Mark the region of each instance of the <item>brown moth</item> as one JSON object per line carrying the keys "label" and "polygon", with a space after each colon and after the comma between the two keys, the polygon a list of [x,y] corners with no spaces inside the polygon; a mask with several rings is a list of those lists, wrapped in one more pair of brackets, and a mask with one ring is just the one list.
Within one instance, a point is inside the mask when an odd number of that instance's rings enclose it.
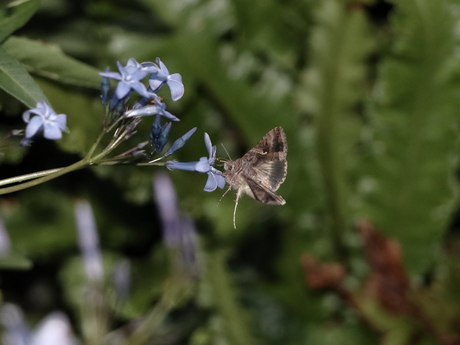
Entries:
{"label": "brown moth", "polygon": [[225,171],[223,175],[229,187],[227,191],[231,189],[237,190],[233,219],[234,228],[236,228],[236,211],[239,199],[243,194],[247,194],[252,198],[267,204],[276,205],[284,205],[286,200],[274,193],[284,181],[287,173],[287,142],[285,133],[281,127],[276,127],[267,133],[258,144],[242,157],[234,161],[225,161],[224,166]]}

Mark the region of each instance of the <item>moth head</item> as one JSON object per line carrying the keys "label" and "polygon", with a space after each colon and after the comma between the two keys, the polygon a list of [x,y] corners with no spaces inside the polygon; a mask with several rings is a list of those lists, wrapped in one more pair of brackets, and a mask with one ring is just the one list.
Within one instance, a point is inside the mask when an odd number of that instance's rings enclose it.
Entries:
{"label": "moth head", "polygon": [[233,169],[234,165],[234,161],[228,160],[221,160],[222,163],[223,161],[223,166],[226,172],[227,171],[231,171]]}

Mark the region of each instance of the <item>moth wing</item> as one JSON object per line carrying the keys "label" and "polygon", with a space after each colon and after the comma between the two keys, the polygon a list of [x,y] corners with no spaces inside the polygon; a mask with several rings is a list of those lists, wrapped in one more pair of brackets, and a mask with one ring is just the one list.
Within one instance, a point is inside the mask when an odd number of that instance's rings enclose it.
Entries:
{"label": "moth wing", "polygon": [[242,187],[242,191],[252,198],[256,200],[260,201],[266,204],[277,205],[283,205],[287,202],[280,196],[276,194],[268,188],[250,178],[246,177],[245,179],[246,181],[247,187]]}
{"label": "moth wing", "polygon": [[250,163],[251,168],[254,170],[258,182],[271,191],[276,191],[286,178],[287,170],[287,162],[286,158],[288,149],[286,136],[282,127],[276,127],[267,133],[256,146],[247,153],[242,159]]}
{"label": "moth wing", "polygon": [[287,160],[276,160],[274,161],[268,161],[255,166],[253,168],[256,172],[257,179],[263,186],[272,191],[276,191],[279,187],[284,181],[286,177],[287,173]]}
{"label": "moth wing", "polygon": [[255,153],[259,154],[261,160],[285,160],[286,158],[288,149],[286,136],[282,127],[276,127],[269,131],[259,142],[256,146],[246,153],[243,157],[244,160],[248,160]]}

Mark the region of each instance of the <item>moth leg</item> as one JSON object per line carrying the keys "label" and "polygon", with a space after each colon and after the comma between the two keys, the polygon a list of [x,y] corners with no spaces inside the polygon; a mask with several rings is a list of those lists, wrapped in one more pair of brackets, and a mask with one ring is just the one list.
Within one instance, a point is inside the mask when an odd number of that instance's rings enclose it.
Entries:
{"label": "moth leg", "polygon": [[229,186],[229,187],[224,193],[219,200],[217,205],[219,205],[219,204],[225,195],[231,190],[231,186]]}
{"label": "moth leg", "polygon": [[239,198],[241,197],[242,193],[242,188],[238,188],[237,193],[237,194],[235,202],[234,212],[233,217],[233,221],[234,229],[236,229],[236,212],[238,204]]}

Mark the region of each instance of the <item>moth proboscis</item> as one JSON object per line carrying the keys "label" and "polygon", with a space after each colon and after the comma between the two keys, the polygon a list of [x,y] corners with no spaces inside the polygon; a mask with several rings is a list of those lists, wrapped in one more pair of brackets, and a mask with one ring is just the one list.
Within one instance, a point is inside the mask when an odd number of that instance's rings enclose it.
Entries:
{"label": "moth proboscis", "polygon": [[275,193],[279,187],[285,180],[287,173],[287,141],[286,136],[282,127],[276,127],[268,132],[255,147],[250,150],[241,158],[224,162],[224,170],[223,175],[229,187],[226,193],[231,189],[237,190],[233,219],[234,228],[236,228],[236,211],[239,199],[243,194],[247,194],[252,198],[267,204],[276,205],[283,205],[286,203],[284,199]]}

